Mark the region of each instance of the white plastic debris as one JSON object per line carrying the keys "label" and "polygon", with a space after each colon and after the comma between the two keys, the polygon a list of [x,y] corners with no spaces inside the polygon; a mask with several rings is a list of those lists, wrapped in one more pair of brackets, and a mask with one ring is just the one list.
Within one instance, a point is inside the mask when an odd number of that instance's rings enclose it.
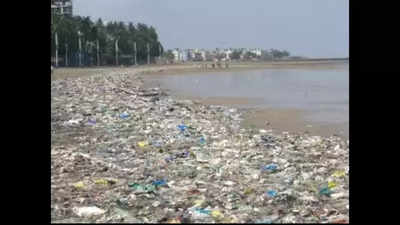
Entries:
{"label": "white plastic debris", "polygon": [[90,206],[88,207],[77,207],[73,208],[73,212],[80,217],[89,217],[101,215],[105,213],[105,210],[99,208],[94,206]]}

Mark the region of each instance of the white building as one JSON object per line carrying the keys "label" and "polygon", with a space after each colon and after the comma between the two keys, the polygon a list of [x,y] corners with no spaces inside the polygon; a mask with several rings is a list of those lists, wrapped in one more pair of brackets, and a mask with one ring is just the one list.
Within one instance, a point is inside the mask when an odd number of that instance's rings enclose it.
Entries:
{"label": "white building", "polygon": [[257,56],[261,56],[262,52],[261,49],[257,49],[259,48],[255,49],[252,49],[250,52],[255,54]]}
{"label": "white building", "polygon": [[171,51],[173,52],[172,53],[174,56],[174,61],[184,61],[185,57],[184,51],[180,51],[179,49],[175,49]]}
{"label": "white building", "polygon": [[52,14],[65,15],[72,16],[73,12],[73,7],[72,0],[52,0],[51,3],[51,10]]}
{"label": "white building", "polygon": [[206,59],[206,51],[204,50],[200,50],[198,51],[201,55],[202,60],[205,61]]}
{"label": "white building", "polygon": [[231,58],[232,50],[228,49],[224,51],[225,55],[225,58],[226,60],[230,60]]}

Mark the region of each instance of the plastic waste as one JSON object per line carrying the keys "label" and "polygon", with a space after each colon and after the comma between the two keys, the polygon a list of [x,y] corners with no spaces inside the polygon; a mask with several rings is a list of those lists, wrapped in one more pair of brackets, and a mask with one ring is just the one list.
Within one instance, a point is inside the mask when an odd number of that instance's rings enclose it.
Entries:
{"label": "plastic waste", "polygon": [[88,122],[89,125],[95,125],[96,123],[96,121],[91,119],[89,119]]}
{"label": "plastic waste", "polygon": [[[274,132],[270,130],[248,129],[240,125],[245,110],[233,110],[225,106],[210,105],[178,100],[166,95],[162,95],[160,90],[144,88],[140,76],[124,75],[116,68],[113,75],[74,77],[52,81],[51,86],[52,97],[51,108],[51,213],[52,223],[75,218],[79,222],[114,223],[136,221],[140,223],[174,222],[187,223],[230,223],[268,222],[324,223],[343,219],[348,221],[349,207],[349,172],[348,142],[338,137],[314,137],[304,133]],[[88,220],[71,213],[73,207],[82,207],[95,206],[108,212]],[[122,179],[114,185],[109,177]],[[95,121],[96,125],[91,128],[89,124]],[[269,216],[280,215],[275,219]],[[328,213],[334,208],[335,213]],[[153,101],[155,95],[158,99]]]}
{"label": "plastic waste", "polygon": [[186,130],[187,128],[187,126],[182,124],[180,125],[178,125],[179,130],[182,132]]}
{"label": "plastic waste", "polygon": [[271,224],[274,222],[272,220],[268,219],[263,219],[255,221],[256,224]]}
{"label": "plastic waste", "polygon": [[277,194],[278,193],[274,190],[268,190],[266,193],[268,197],[275,197]]}
{"label": "plastic waste", "polygon": [[89,206],[91,207],[75,207],[73,208],[73,212],[80,217],[88,217],[97,216],[101,215],[105,213],[105,210],[99,208],[94,206]]}
{"label": "plastic waste", "polygon": [[86,187],[85,186],[83,182],[81,180],[80,182],[74,183],[73,186],[78,189],[82,189]]}
{"label": "plastic waste", "polygon": [[254,189],[250,188],[246,188],[244,191],[244,195],[249,195],[253,193],[254,193]]}
{"label": "plastic waste", "polygon": [[325,187],[321,188],[319,192],[321,194],[319,195],[324,195],[330,197],[333,192],[332,191],[329,187]]}
{"label": "plastic waste", "polygon": [[205,141],[204,137],[201,137],[200,139],[200,143],[201,145],[205,145],[206,143],[206,139]]}
{"label": "plastic waste", "polygon": [[195,209],[195,211],[201,213],[211,215],[212,210],[211,212],[211,210],[201,209]]}
{"label": "plastic waste", "polygon": [[152,184],[156,187],[163,186],[167,184],[168,183],[164,180],[155,180],[157,181],[153,181]]}
{"label": "plastic waste", "polygon": [[129,117],[130,115],[129,114],[124,112],[125,113],[120,114],[120,116],[118,116],[122,119],[125,119]]}
{"label": "plastic waste", "polygon": [[262,166],[261,169],[263,171],[273,172],[277,170],[278,166],[275,164],[268,164],[270,165]]}
{"label": "plastic waste", "polygon": [[328,184],[328,188],[333,188],[337,186],[336,182],[332,181],[329,181]]}
{"label": "plastic waste", "polygon": [[205,204],[205,200],[201,199],[197,199],[199,200],[196,200],[193,202],[195,207],[200,207],[204,202]]}
{"label": "plastic waste", "polygon": [[346,176],[345,175],[345,171],[335,171],[332,175],[332,176],[338,178]]}
{"label": "plastic waste", "polygon": [[148,142],[146,141],[142,141],[138,142],[138,144],[139,147],[144,147],[148,146]]}
{"label": "plastic waste", "polygon": [[171,224],[177,224],[182,223],[180,219],[178,218],[170,218],[172,219],[168,219],[166,223]]}
{"label": "plastic waste", "polygon": [[103,185],[107,185],[108,183],[108,181],[104,179],[97,179],[96,181],[95,179],[95,184]]}
{"label": "plastic waste", "polygon": [[224,217],[222,213],[218,210],[212,210],[211,212],[211,216],[214,218],[218,219],[222,219]]}

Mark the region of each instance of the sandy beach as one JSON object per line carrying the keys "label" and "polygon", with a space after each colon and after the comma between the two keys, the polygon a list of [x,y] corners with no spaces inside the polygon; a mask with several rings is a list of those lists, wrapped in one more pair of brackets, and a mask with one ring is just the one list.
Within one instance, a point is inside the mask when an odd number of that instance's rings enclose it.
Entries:
{"label": "sandy beach", "polygon": [[[211,69],[209,64],[207,70],[199,63],[192,63],[168,65],[146,65],[135,67],[104,67],[82,68],[59,68],[54,71],[52,75],[52,80],[83,77],[94,75],[125,74],[138,75],[144,82],[144,88],[153,87],[159,85],[157,78],[163,75],[186,75],[215,72],[243,71],[260,70],[269,68],[274,69],[326,69],[341,70],[345,69],[342,65],[347,61],[337,60],[329,60],[325,61],[297,61],[255,62],[234,62],[229,64],[229,68],[225,68]],[[312,125],[303,119],[304,114],[301,110],[293,109],[279,109],[270,108],[266,109],[246,109],[244,113],[244,121],[240,124],[244,127],[253,127],[263,129],[270,129],[278,133],[284,131],[299,133],[307,132],[312,135],[329,136],[334,134],[346,139],[349,137],[348,128],[348,124],[325,125],[319,124]],[[186,99],[193,100],[206,105],[222,105],[235,107],[240,105],[257,101],[257,99],[220,97],[206,98],[179,95],[172,93],[168,93],[172,95],[177,99]]]}
{"label": "sandy beach", "polygon": [[[343,63],[349,60],[328,60],[326,61],[282,61],[260,62],[233,62],[229,64],[229,68],[221,68],[211,69],[211,62],[191,63],[180,64],[160,65],[153,64],[151,65],[147,65],[124,67],[96,67],[74,68],[65,68],[63,67],[55,69],[52,75],[52,80],[69,77],[82,77],[99,74],[120,73],[136,73],[138,72],[142,74],[151,75],[176,74],[187,75],[192,73],[207,72],[218,72],[237,71],[256,70],[269,68],[278,69],[288,69],[292,68],[301,69],[335,69],[339,70],[343,69]],[[208,69],[202,68],[202,64],[208,64]]]}

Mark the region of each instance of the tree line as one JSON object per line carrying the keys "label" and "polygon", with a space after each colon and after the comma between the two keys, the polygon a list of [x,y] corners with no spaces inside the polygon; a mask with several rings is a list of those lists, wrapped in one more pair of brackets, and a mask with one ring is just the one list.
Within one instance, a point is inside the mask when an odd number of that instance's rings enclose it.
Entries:
{"label": "tree line", "polygon": [[[88,66],[93,65],[98,65],[97,58],[97,42],[99,46],[99,65],[116,65],[116,41],[118,45],[118,64],[132,65],[134,62],[134,46],[136,42],[136,59],[138,64],[143,64],[147,62],[147,44],[149,44],[150,61],[154,62],[155,57],[159,56],[163,53],[163,48],[158,38],[158,35],[154,27],[141,23],[135,25],[131,22],[127,24],[123,22],[110,22],[106,24],[100,19],[94,22],[89,17],[52,15],[51,34],[51,54],[53,59],[56,54],[56,32],[58,43],[58,53],[59,61],[59,65],[65,64],[65,56],[67,56],[69,66],[77,66],[80,52],[82,59],[82,65]],[[81,51],[79,51],[79,38],[81,45]]]}

